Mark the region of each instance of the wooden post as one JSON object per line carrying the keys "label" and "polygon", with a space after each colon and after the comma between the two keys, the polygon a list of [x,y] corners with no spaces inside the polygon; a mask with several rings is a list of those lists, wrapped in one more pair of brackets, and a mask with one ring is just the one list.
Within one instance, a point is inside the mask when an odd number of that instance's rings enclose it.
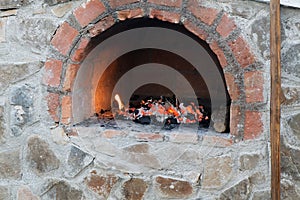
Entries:
{"label": "wooden post", "polygon": [[281,52],[281,39],[280,16],[280,0],[270,0],[270,18],[271,16],[270,25],[270,41],[271,71],[271,90],[270,123],[270,131],[271,153],[271,194],[272,200],[280,200],[280,107],[281,85],[281,60],[280,56]]}

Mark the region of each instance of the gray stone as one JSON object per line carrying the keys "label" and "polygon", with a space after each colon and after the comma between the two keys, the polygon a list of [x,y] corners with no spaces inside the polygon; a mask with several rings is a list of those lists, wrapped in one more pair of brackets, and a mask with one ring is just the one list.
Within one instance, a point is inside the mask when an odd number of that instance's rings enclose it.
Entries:
{"label": "gray stone", "polygon": [[291,46],[287,52],[283,52],[282,55],[282,70],[299,78],[300,78],[300,44],[296,44],[296,45]]}
{"label": "gray stone", "polygon": [[4,143],[4,130],[5,132],[4,125],[4,107],[2,106],[0,106],[0,144],[3,143]]}
{"label": "gray stone", "polygon": [[73,1],[71,0],[45,0],[45,4],[46,3],[49,5],[53,5],[63,3],[70,1]]}
{"label": "gray stone", "polygon": [[300,195],[298,191],[300,191],[296,188],[295,183],[294,183],[288,180],[281,179],[281,199],[288,200],[293,200],[300,199]]}
{"label": "gray stone", "polygon": [[30,70],[28,65],[26,64],[22,64],[18,65],[0,65],[0,92],[5,90],[7,88],[9,84],[19,80],[23,78],[30,73]]}
{"label": "gray stone", "polygon": [[18,8],[27,3],[28,3],[28,0],[1,0],[0,3],[0,9],[6,10],[7,9]]}
{"label": "gray stone", "polygon": [[170,144],[166,146],[161,146],[155,153],[156,158],[159,160],[163,168],[170,168],[173,163],[184,153],[184,149],[178,148],[178,145]]}
{"label": "gray stone", "polygon": [[2,92],[12,83],[14,83],[25,78],[25,77],[37,72],[43,65],[43,63],[41,62],[32,62],[34,63],[20,64],[5,64],[0,65],[0,92]]}
{"label": "gray stone", "polygon": [[154,155],[146,153],[128,153],[130,152],[122,154],[122,158],[128,162],[134,164],[138,165],[155,169],[157,169],[161,168],[160,162],[159,161]]}
{"label": "gray stone", "polygon": [[264,17],[253,22],[252,27],[252,33],[251,35],[253,40],[257,42],[256,43],[258,46],[263,57],[267,59],[269,58],[269,36],[269,27],[270,23],[269,16],[268,17]]}
{"label": "gray stone", "polygon": [[[9,25],[12,24],[16,24],[10,28],[6,33],[7,38],[12,41],[21,45],[28,48],[28,52],[30,51],[36,54],[44,54],[45,52],[49,47],[52,34],[49,33],[54,33],[57,27],[52,20],[51,20],[44,18],[30,18],[22,19],[16,18],[18,19],[12,19],[9,21]],[[20,33],[18,34],[15,33]]]}
{"label": "gray stone", "polygon": [[32,122],[33,115],[34,111],[33,107],[34,95],[32,89],[27,86],[23,86],[13,90],[12,93],[10,103],[12,105],[11,116],[11,130],[13,135],[17,136],[21,135],[23,131],[22,130],[23,126],[29,122]]}
{"label": "gray stone", "polygon": [[52,199],[61,200],[80,200],[85,199],[82,191],[71,186],[66,182],[64,181],[59,181],[57,182],[53,181],[52,184],[51,182],[47,188],[50,188],[41,199],[44,200]]}
{"label": "gray stone", "polygon": [[245,154],[240,157],[240,170],[249,170],[254,169],[257,165],[259,161],[260,158],[259,155],[255,154],[251,155]]}
{"label": "gray stone", "polygon": [[282,90],[282,99],[281,101],[282,105],[292,105],[296,103],[300,100],[300,91],[298,92],[297,88],[285,87],[283,87]]}
{"label": "gray stone", "polygon": [[257,191],[255,192],[254,193],[252,199],[253,200],[271,200],[271,196],[270,191]]}
{"label": "gray stone", "polygon": [[78,148],[76,146],[72,146],[71,149],[70,154],[69,154],[67,163],[68,165],[67,172],[67,176],[74,177],[94,161],[94,157]]}
{"label": "gray stone", "polygon": [[10,196],[8,188],[3,186],[0,186],[0,200],[10,200],[11,199]]}
{"label": "gray stone", "polygon": [[281,140],[281,172],[283,175],[287,175],[293,178],[294,180],[299,181],[300,181],[300,176],[299,172],[300,168],[300,151],[296,149],[293,149],[286,145],[284,140]]}
{"label": "gray stone", "polygon": [[[201,157],[199,153],[193,150],[186,150],[178,159],[174,160],[174,161],[169,168],[171,170],[175,170],[179,172],[183,175],[185,175],[184,171],[183,173],[181,169],[185,169],[185,173],[186,172],[193,174],[197,174],[203,166],[203,162]],[[163,162],[165,161],[160,161]]]}
{"label": "gray stone", "polygon": [[6,40],[6,33],[5,35],[6,31],[6,19],[0,19],[0,42],[5,42]]}
{"label": "gray stone", "polygon": [[52,13],[56,16],[59,17],[63,17],[67,12],[71,10],[72,6],[72,4],[71,3],[67,3],[65,4],[59,5],[51,9]]}
{"label": "gray stone", "polygon": [[59,168],[60,161],[58,159],[50,148],[48,143],[41,139],[37,136],[32,136],[28,141],[28,145],[27,160],[31,169],[38,173],[45,173]]}
{"label": "gray stone", "polygon": [[235,3],[235,1],[233,1],[232,4],[232,15],[236,15],[246,19],[250,19],[256,14],[258,10],[262,9],[263,7],[268,8],[267,6],[260,5],[254,2],[248,1],[247,2],[245,7],[245,4],[241,4],[240,2]]}
{"label": "gray stone", "polygon": [[232,169],[233,163],[232,158],[228,156],[223,156],[225,157],[221,157],[209,158],[206,162],[204,168],[204,172],[202,184],[203,188],[218,188],[224,185],[228,182],[232,175]]}
{"label": "gray stone", "polygon": [[121,153],[120,149],[119,149],[114,145],[110,142],[105,139],[99,137],[97,138],[96,138],[92,141],[94,146],[94,148],[96,151],[113,157]]}
{"label": "gray stone", "polygon": [[33,97],[31,89],[27,86],[23,86],[21,87],[16,89],[12,92],[11,103],[13,105],[20,105],[25,108],[29,108],[33,106]]}
{"label": "gray stone", "polygon": [[2,152],[0,154],[0,179],[20,179],[21,177],[21,168],[20,151],[18,150],[14,151],[10,151]]}
{"label": "gray stone", "polygon": [[298,114],[293,116],[288,120],[288,124],[292,130],[294,134],[298,139],[299,141],[300,139],[300,114]]}
{"label": "gray stone", "polygon": [[266,175],[268,175],[268,172],[264,173],[262,172],[259,172],[255,173],[249,177],[249,179],[251,183],[251,184],[255,185],[262,184],[266,182]]}
{"label": "gray stone", "polygon": [[224,191],[220,196],[219,200],[237,199],[249,199],[250,195],[251,195],[252,187],[250,183],[249,179],[244,179],[232,187]]}
{"label": "gray stone", "polygon": [[69,141],[70,143],[70,139],[67,135],[67,134],[62,127],[57,127],[51,130],[51,132],[52,138],[55,143],[61,145],[66,145]]}

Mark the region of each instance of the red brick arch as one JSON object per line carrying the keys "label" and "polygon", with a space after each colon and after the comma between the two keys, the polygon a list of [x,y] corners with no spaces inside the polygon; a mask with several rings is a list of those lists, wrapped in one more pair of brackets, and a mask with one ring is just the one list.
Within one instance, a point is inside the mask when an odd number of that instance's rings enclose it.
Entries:
{"label": "red brick arch", "polygon": [[146,3],[138,0],[123,0],[125,1],[113,0],[104,1],[98,0],[90,0],[75,9],[70,17],[58,27],[51,41],[52,47],[60,56],[50,58],[46,61],[45,66],[44,84],[48,86],[48,93],[47,98],[49,114],[55,122],[65,125],[71,123],[72,113],[71,104],[72,86],[78,70],[88,51],[90,39],[98,35],[118,22],[129,19],[145,17],[154,18],[172,23],[180,23],[188,30],[200,38],[208,43],[212,51],[216,54],[223,69],[228,91],[232,101],[232,105],[230,111],[230,133],[237,138],[252,139],[260,135],[263,131],[263,112],[264,108],[260,105],[264,104],[266,100],[264,97],[264,83],[263,70],[256,60],[255,56],[251,52],[250,48],[246,41],[240,33],[239,28],[229,14],[217,9],[203,6],[196,0],[148,0]]}

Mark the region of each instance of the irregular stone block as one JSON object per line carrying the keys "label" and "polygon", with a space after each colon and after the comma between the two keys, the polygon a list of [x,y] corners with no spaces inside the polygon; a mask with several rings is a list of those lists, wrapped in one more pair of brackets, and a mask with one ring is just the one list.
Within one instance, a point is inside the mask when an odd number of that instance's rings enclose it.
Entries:
{"label": "irregular stone block", "polygon": [[33,62],[35,63],[21,64],[1,64],[0,67],[0,91],[4,91],[10,84],[18,81],[34,73],[40,69],[42,67],[43,63],[39,62]]}
{"label": "irregular stone block", "polygon": [[8,188],[3,186],[0,186],[0,200],[6,200],[10,199],[10,196]]}
{"label": "irregular stone block", "polygon": [[258,185],[266,182],[266,174],[268,177],[268,172],[258,172],[254,174],[249,177],[249,179],[251,183],[251,184],[256,185]]}
{"label": "irregular stone block", "polygon": [[[189,176],[192,174],[198,174],[200,170],[203,166],[202,157],[200,153],[196,151],[192,150],[186,149],[184,153],[183,154],[179,154],[180,156],[178,159],[174,160],[170,167],[167,169],[174,170],[180,172],[181,172],[182,178],[183,176],[186,180],[188,178],[185,176]],[[195,178],[197,175],[195,177],[191,177],[189,178],[195,179]],[[183,168],[184,170],[184,171],[182,170]],[[179,148],[181,147],[176,147]],[[163,162],[165,161],[160,161]]]}
{"label": "irregular stone block", "polygon": [[21,168],[20,151],[18,150],[14,151],[10,151],[2,152],[0,154],[0,179],[20,179],[21,177]]}
{"label": "irregular stone block", "polygon": [[70,184],[64,181],[58,181],[60,182],[54,181],[48,185],[48,189],[49,188],[51,189],[47,191],[43,197],[43,199],[47,199],[66,200],[80,200],[85,199],[85,198],[82,191],[71,186],[70,185]]}
{"label": "irregular stone block", "polygon": [[264,58],[269,58],[269,51],[270,47],[269,43],[270,39],[269,32],[270,21],[269,17],[263,17],[253,22],[251,28],[252,32],[251,36],[254,41],[255,41],[259,48],[261,53]]}
{"label": "irregular stone block", "polygon": [[174,198],[186,198],[190,196],[193,192],[193,189],[190,183],[189,182],[175,179],[163,177],[160,176],[155,178],[157,185],[158,183],[158,188],[160,192],[163,197]]}
{"label": "irregular stone block", "polygon": [[21,186],[18,190],[17,196],[17,200],[40,200],[40,198],[32,193],[32,191],[26,186]]}
{"label": "irregular stone block", "polygon": [[33,104],[33,97],[32,92],[28,86],[23,86],[21,87],[16,89],[12,92],[11,103],[13,105],[20,105],[26,108],[30,108]]}
{"label": "irregular stone block", "polygon": [[300,151],[296,149],[294,149],[285,144],[285,140],[281,140],[281,173],[284,174],[289,175],[287,176],[293,177],[294,180],[299,181],[300,179],[300,172],[299,174],[300,166]]}
{"label": "irregular stone block", "polygon": [[7,40],[12,41],[21,45],[27,48],[27,52],[32,52],[35,54],[45,54],[45,50],[50,48],[49,46],[52,34],[50,33],[54,33],[57,26],[52,20],[44,17],[38,18],[33,18],[28,16],[26,19],[14,18],[8,21],[12,24],[9,29],[6,29],[6,36]]}
{"label": "irregular stone block", "polygon": [[282,66],[283,70],[299,78],[300,78],[300,44],[296,44],[292,46],[291,46],[289,50],[285,52],[283,52],[282,57],[282,63],[284,63]]}
{"label": "irregular stone block", "polygon": [[171,138],[169,138],[171,142],[178,143],[191,143],[195,144],[198,143],[199,138],[198,137],[197,133],[195,132],[187,133],[183,134],[179,132],[173,132],[168,136]]}
{"label": "irregular stone block", "polygon": [[299,189],[296,187],[294,182],[284,179],[281,179],[281,195],[280,193],[281,198],[279,199],[289,200],[293,200],[300,199]]}
{"label": "irregular stone block", "polygon": [[23,86],[13,90],[11,95],[10,104],[13,105],[11,113],[11,128],[13,135],[18,136],[22,134],[22,130],[23,126],[29,122],[32,122],[33,118],[34,108],[33,106],[34,102],[34,98],[33,89],[28,87],[29,86]]}
{"label": "irregular stone block", "polygon": [[134,153],[149,153],[149,144],[145,143],[140,143],[142,144],[137,144],[129,146],[123,149],[126,151]]}
{"label": "irregular stone block", "polygon": [[9,9],[16,8],[22,7],[20,6],[24,5],[28,3],[28,0],[1,0],[0,5],[0,10],[4,9],[3,10]]}
{"label": "irregular stone block", "polygon": [[60,145],[64,145],[68,143],[70,140],[70,139],[65,132],[63,128],[59,127],[56,128],[51,130],[51,132],[52,138],[54,142]]}
{"label": "irregular stone block", "polygon": [[252,200],[263,200],[261,199],[266,200],[271,200],[271,196],[270,191],[256,191],[253,195],[253,196]]}
{"label": "irregular stone block", "polygon": [[161,167],[159,160],[153,155],[152,154],[144,153],[133,153],[127,152],[122,155],[122,159],[123,159],[130,163],[134,164],[151,168],[156,169],[160,169]]}
{"label": "irregular stone block", "polygon": [[69,1],[73,1],[71,0],[45,0],[45,4],[46,3],[51,6],[57,4],[64,3]]}
{"label": "irregular stone block", "polygon": [[233,143],[233,142],[232,138],[226,137],[222,137],[211,135],[204,135],[202,140],[202,144],[203,146],[211,148],[212,147],[227,147],[232,145]]}
{"label": "irregular stone block", "polygon": [[145,193],[148,187],[148,185],[144,180],[136,178],[133,178],[128,181],[125,182],[123,186],[123,191],[124,199],[129,200],[142,200]]}
{"label": "irregular stone block", "polygon": [[103,176],[97,175],[96,171],[92,171],[90,175],[86,179],[85,177],[85,182],[89,189],[90,189],[96,193],[100,196],[105,199],[107,199],[113,187],[117,182],[118,181],[118,177],[111,175]]}
{"label": "irregular stone block", "polygon": [[249,179],[245,179],[240,182],[232,187],[226,190],[220,196],[219,200],[236,199],[249,199],[251,194],[252,188],[251,184],[250,183]]}
{"label": "irregular stone block", "polygon": [[68,3],[60,5],[59,5],[51,9],[52,13],[57,17],[61,18],[62,17],[69,11],[72,9],[72,3]]}
{"label": "irregular stone block", "polygon": [[300,91],[298,92],[297,88],[294,88],[288,87],[286,88],[282,88],[282,93],[281,104],[284,105],[292,105],[297,103],[298,101],[299,103],[300,97]]}
{"label": "irregular stone block", "polygon": [[228,156],[223,156],[225,157],[220,157],[210,158],[206,161],[204,169],[204,172],[202,184],[203,188],[218,188],[224,185],[228,182],[232,175],[232,171],[233,163],[232,158]]}
{"label": "irregular stone block", "polygon": [[34,170],[37,173],[45,173],[59,168],[60,162],[53,152],[50,148],[48,143],[41,139],[37,136],[32,136],[28,141],[28,145],[27,156],[26,158],[29,163],[30,168]]}
{"label": "irregular stone block", "polygon": [[100,153],[108,155],[113,157],[121,153],[121,151],[113,144],[105,139],[101,138],[97,138],[92,141],[94,146],[95,151],[99,152]]}
{"label": "irregular stone block", "polygon": [[288,124],[292,130],[294,134],[298,139],[299,141],[300,139],[300,114],[298,114],[293,116],[288,120]]}
{"label": "irregular stone block", "polygon": [[0,145],[2,142],[3,144],[5,140],[4,139],[4,130],[5,132],[4,125],[4,107],[2,106],[0,106]]}
{"label": "irregular stone block", "polygon": [[164,146],[159,146],[161,147],[154,152],[155,157],[160,161],[162,168],[172,168],[172,164],[174,164],[180,157],[183,154],[185,150],[180,148],[179,149],[177,144],[171,144]]}
{"label": "irregular stone block", "polygon": [[259,161],[259,155],[255,154],[251,155],[242,155],[240,158],[240,170],[249,170],[254,169],[257,165]]}
{"label": "irregular stone block", "polygon": [[67,162],[69,167],[67,169],[67,176],[74,177],[89,165],[93,162],[94,158],[94,157],[78,148],[76,146],[72,146],[71,149],[70,153],[68,157],[68,161]]}
{"label": "irregular stone block", "polygon": [[0,42],[5,42],[6,40],[6,19],[0,19]]}

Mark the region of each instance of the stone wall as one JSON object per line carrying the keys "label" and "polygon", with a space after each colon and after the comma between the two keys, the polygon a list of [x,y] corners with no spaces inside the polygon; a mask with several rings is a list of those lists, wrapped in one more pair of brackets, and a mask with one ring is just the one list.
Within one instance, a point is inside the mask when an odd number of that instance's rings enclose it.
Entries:
{"label": "stone wall", "polygon": [[299,118],[300,114],[300,89],[299,85],[300,77],[300,65],[299,61],[300,41],[300,20],[293,17],[299,14],[299,9],[282,9],[282,27],[283,25],[282,34],[282,91],[284,95],[282,102],[282,115],[281,130],[282,134],[281,141],[281,158],[282,164],[281,168],[282,172],[281,176],[282,196],[283,199],[298,199],[300,196],[299,188],[300,190],[299,174],[300,162],[298,154],[299,152],[299,145],[300,137],[299,139],[300,122]]}
{"label": "stone wall", "polygon": [[[267,4],[249,1],[204,1],[198,9],[204,12],[217,10],[227,14],[229,22],[234,21],[234,25],[217,33],[210,33],[226,37],[237,26],[239,30],[232,35],[241,35],[255,58],[255,63],[244,70],[247,90],[253,93],[256,83],[251,82],[256,75],[251,72],[258,67],[263,71],[264,82],[256,87],[264,88],[264,94],[251,93],[255,98],[248,96],[247,107],[242,109],[253,111],[244,113],[250,120],[250,128],[246,129],[252,137],[233,140],[234,134],[225,135],[209,133],[203,135],[157,134],[141,133],[133,135],[124,131],[106,130],[90,127],[80,127],[75,130],[66,126],[70,116],[68,108],[70,99],[64,97],[71,88],[71,83],[67,84],[68,91],[52,89],[62,86],[62,79],[65,74],[66,56],[71,49],[65,49],[66,45],[71,44],[76,34],[84,34],[85,28],[90,22],[94,23],[101,18],[95,11],[84,18],[80,18],[84,13],[80,6],[86,1],[56,1],[50,0],[16,1],[6,0],[0,3],[0,152],[0,199],[153,199],[270,199],[270,156],[268,123],[269,85],[269,8]],[[282,7],[282,87],[284,96],[282,102],[282,199],[299,199],[299,182],[300,102],[299,72],[300,48],[300,9]],[[91,0],[95,8],[101,4],[113,21],[134,17],[136,13],[123,10],[129,7],[146,11],[141,16],[182,23],[182,19],[177,15],[185,10],[187,5],[199,5],[196,1],[179,0],[175,1],[140,1],[136,0],[118,1],[101,1]],[[244,48],[232,49],[235,53],[233,57],[221,55],[211,39],[210,46],[218,56],[221,64],[239,63]],[[251,119],[258,119],[254,111],[259,111],[264,129],[257,130]],[[62,26],[68,28],[66,40],[54,41]],[[80,45],[86,45],[82,39],[73,58],[77,61],[83,58]],[[199,14],[199,19],[210,24],[210,18],[204,18],[196,9],[186,15]],[[98,34],[109,25],[100,23],[92,34]],[[70,65],[70,77],[75,76],[71,69],[77,69],[78,65]],[[50,66],[55,66],[52,77],[47,75]],[[175,15],[168,15],[170,7],[175,8]],[[257,103],[256,97],[263,97],[263,104]],[[160,10],[149,14],[149,8]],[[243,74],[236,73],[233,77],[238,77]],[[240,98],[238,93],[234,93],[235,97]]]}

